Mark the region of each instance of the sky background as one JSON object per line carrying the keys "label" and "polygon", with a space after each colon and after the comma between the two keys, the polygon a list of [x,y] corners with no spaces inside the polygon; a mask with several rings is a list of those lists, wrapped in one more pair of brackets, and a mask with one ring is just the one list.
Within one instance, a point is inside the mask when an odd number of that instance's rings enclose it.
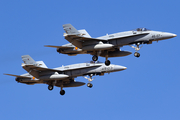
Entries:
{"label": "sky background", "polygon": [[[14,119],[23,120],[37,120],[42,119],[47,120],[51,119],[74,120],[93,120],[97,119],[106,120],[159,120],[180,120],[180,68],[179,39],[180,27],[179,23],[180,19],[179,13],[180,9],[178,0],[174,1],[164,0],[153,0],[149,1],[139,0],[86,0],[55,0],[51,1],[47,0],[32,0],[28,1],[22,0],[1,0],[0,3],[0,59],[0,89],[1,93],[0,102],[0,118],[3,120],[10,120]],[[56,87],[51,91],[48,90],[48,86],[43,84],[33,85],[29,85],[17,83],[14,77],[2,75],[4,73],[15,74],[19,75],[27,72],[21,66],[22,61],[20,56],[28,54],[36,61],[43,60],[48,67],[51,68],[83,62],[90,61],[92,57],[91,55],[79,55],[70,57],[62,54],[58,54],[54,48],[47,48],[43,45],[62,45],[68,43],[63,36],[64,31],[61,25],[71,23],[76,29],[86,29],[92,37],[97,37],[113,33],[131,30],[140,27],[145,27],[154,30],[175,33],[178,37],[167,40],[156,42],[150,45],[144,45],[140,51],[141,55],[140,58],[135,58],[133,54],[125,57],[110,58],[111,63],[126,66],[126,70],[114,73],[106,74],[103,76],[97,76],[93,82],[93,88],[89,88],[85,85],[80,87],[72,88],[63,88],[67,93],[63,96],[59,95],[60,88]],[[120,48],[124,50],[130,51],[134,53],[134,49],[128,46]],[[75,80],[88,83],[88,81],[82,77],[79,77]],[[104,62],[105,58],[100,57],[99,60]]]}

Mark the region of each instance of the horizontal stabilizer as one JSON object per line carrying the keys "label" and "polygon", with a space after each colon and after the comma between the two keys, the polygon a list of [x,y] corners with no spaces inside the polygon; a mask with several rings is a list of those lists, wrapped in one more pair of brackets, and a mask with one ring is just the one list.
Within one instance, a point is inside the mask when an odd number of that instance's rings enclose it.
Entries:
{"label": "horizontal stabilizer", "polygon": [[23,76],[10,74],[3,74],[6,75],[15,77],[22,78],[30,78],[32,77]]}
{"label": "horizontal stabilizer", "polygon": [[72,46],[73,47],[67,46],[57,46],[49,45],[45,45],[45,47],[47,47],[58,48],[62,48],[66,49],[71,48],[75,48]]}

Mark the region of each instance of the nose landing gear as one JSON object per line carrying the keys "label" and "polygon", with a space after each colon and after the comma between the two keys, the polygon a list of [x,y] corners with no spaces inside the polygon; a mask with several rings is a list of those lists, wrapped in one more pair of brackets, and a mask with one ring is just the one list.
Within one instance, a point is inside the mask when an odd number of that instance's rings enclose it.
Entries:
{"label": "nose landing gear", "polygon": [[93,84],[89,83],[95,79],[96,78],[92,78],[93,74],[91,74],[90,73],[89,78],[84,76],[84,78],[88,80],[89,82],[88,84],[87,82],[87,87],[92,88],[93,86]]}
{"label": "nose landing gear", "polygon": [[140,57],[140,53],[136,52],[134,54],[135,57]]}
{"label": "nose landing gear", "polygon": [[87,87],[92,88],[93,86],[93,84],[89,83],[87,83]]}
{"label": "nose landing gear", "polygon": [[134,48],[136,52],[134,54],[135,57],[140,57],[140,53],[137,52],[144,46],[139,47],[140,45],[140,43],[137,43],[136,46],[133,46],[129,45],[133,48]]}

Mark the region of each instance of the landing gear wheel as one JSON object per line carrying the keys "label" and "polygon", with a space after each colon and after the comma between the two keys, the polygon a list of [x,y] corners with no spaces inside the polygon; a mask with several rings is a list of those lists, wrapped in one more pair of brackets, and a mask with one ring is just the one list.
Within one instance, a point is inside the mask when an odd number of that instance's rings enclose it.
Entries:
{"label": "landing gear wheel", "polygon": [[53,90],[53,85],[49,85],[48,88],[49,90]]}
{"label": "landing gear wheel", "polygon": [[93,86],[90,82],[89,84],[88,82],[87,87],[92,88]]}
{"label": "landing gear wheel", "polygon": [[106,62],[105,60],[105,65],[108,66],[110,65],[110,61],[108,59]]}
{"label": "landing gear wheel", "polygon": [[136,52],[134,54],[135,57],[140,57],[140,53]]}
{"label": "landing gear wheel", "polygon": [[92,58],[93,61],[97,61],[98,60],[98,56],[94,55]]}
{"label": "landing gear wheel", "polygon": [[61,95],[64,95],[65,93],[64,89],[63,91],[62,89],[60,92]]}

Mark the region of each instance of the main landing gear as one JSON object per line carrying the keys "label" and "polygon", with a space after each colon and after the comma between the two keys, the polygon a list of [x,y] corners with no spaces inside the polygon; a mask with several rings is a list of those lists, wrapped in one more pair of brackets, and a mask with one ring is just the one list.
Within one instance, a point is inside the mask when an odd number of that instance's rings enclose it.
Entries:
{"label": "main landing gear", "polygon": [[105,65],[108,66],[112,63],[108,60],[108,55],[106,55],[106,58]]}
{"label": "main landing gear", "polygon": [[91,74],[90,73],[89,78],[84,76],[84,78],[88,80],[89,82],[88,84],[87,82],[87,87],[92,88],[93,86],[93,84],[89,83],[95,79],[96,78],[92,78],[93,74]]}
{"label": "main landing gear", "polygon": [[92,58],[93,61],[97,61],[98,60],[98,56],[96,55],[95,54]]}
{"label": "main landing gear", "polygon": [[63,95],[65,94],[65,90],[63,90],[63,84],[61,84],[61,89],[60,94]]}
{"label": "main landing gear", "polygon": [[[65,94],[65,90],[63,90],[63,85],[61,85],[61,89],[60,94],[63,95]],[[53,87],[53,85],[49,85],[48,88],[48,90],[51,90],[49,91],[53,90],[54,85]]]}
{"label": "main landing gear", "polygon": [[65,93],[64,89],[63,91],[62,89],[60,92],[61,95],[64,95]]}
{"label": "main landing gear", "polygon": [[140,43],[137,43],[136,46],[133,46],[129,45],[133,48],[134,48],[136,52],[134,54],[135,57],[140,57],[140,53],[137,52],[144,46],[139,47],[140,45]]}
{"label": "main landing gear", "polygon": [[53,85],[49,85],[48,88],[50,91],[53,90]]}
{"label": "main landing gear", "polygon": [[[105,65],[108,66],[112,63],[108,60],[108,57],[106,57]],[[95,54],[92,58],[93,61],[97,61],[98,60],[98,56],[96,55]]]}

